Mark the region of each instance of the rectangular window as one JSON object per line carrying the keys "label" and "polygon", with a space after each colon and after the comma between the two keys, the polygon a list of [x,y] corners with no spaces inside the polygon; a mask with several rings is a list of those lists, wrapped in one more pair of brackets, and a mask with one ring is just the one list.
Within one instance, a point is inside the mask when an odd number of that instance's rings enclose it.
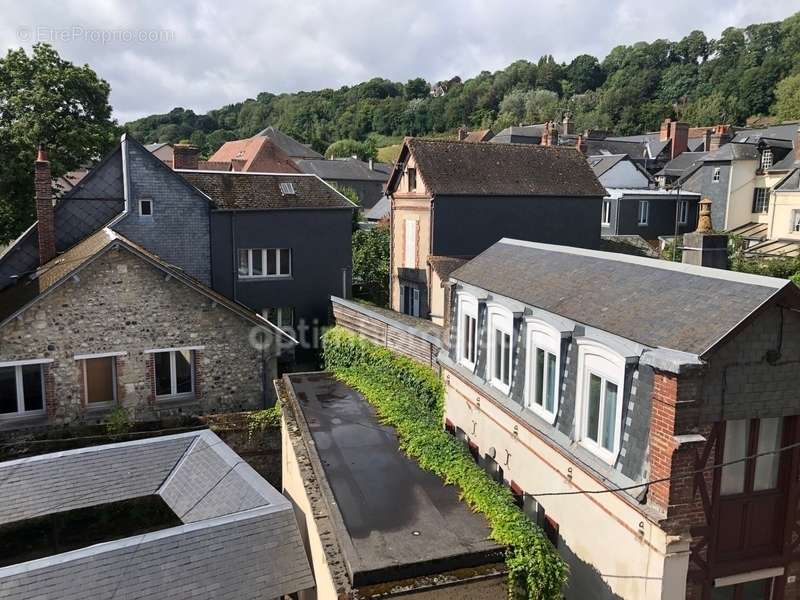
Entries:
{"label": "rectangular window", "polygon": [[719,167],[715,167],[713,171],[712,180],[712,182],[716,182],[715,183],[720,181],[721,172],[721,168]]}
{"label": "rectangular window", "polygon": [[139,199],[139,212],[140,216],[145,217],[151,217],[153,214],[153,203],[152,199]]}
{"label": "rectangular window", "polygon": [[[752,420],[731,420],[726,422],[725,427],[723,461],[720,477],[720,495],[731,495],[768,490],[777,488],[781,454],[777,451],[781,446],[783,423],[782,418],[765,418]],[[752,469],[752,477],[748,478],[748,469]]]}
{"label": "rectangular window", "polygon": [[273,308],[268,308],[263,311],[263,314],[265,318],[282,329],[288,329],[294,327],[294,309],[291,307],[277,307]]}
{"label": "rectangular window", "polygon": [[534,402],[548,413],[554,413],[555,407],[557,377],[556,372],[556,357],[553,353],[539,348],[535,348],[536,356],[536,364],[534,390]]}
{"label": "rectangular window", "polygon": [[192,395],[194,389],[193,354],[192,350],[172,350],[154,353],[155,376],[156,384],[156,395],[160,397],[176,397]]}
{"label": "rectangular window", "polygon": [[760,213],[764,214],[768,212],[769,203],[768,199],[769,197],[767,188],[754,188],[752,211],[754,213]]}
{"label": "rectangular window", "polygon": [[645,200],[640,200],[638,207],[638,225],[647,225],[649,216],[649,201]]}
{"label": "rectangular window", "polygon": [[604,200],[602,206],[601,225],[610,225],[611,211],[611,204],[610,200]]}
{"label": "rectangular window", "polygon": [[769,148],[765,148],[762,152],[761,157],[761,161],[760,165],[762,170],[767,170],[773,166],[773,151]]}
{"label": "rectangular window", "polygon": [[499,329],[494,329],[494,335],[493,372],[494,378],[497,382],[506,387],[510,385],[511,342],[511,338],[509,334]]}
{"label": "rectangular window", "polygon": [[291,262],[291,250],[284,248],[270,248],[266,249],[239,249],[238,274],[240,278],[275,277],[283,277],[292,275]]}
{"label": "rectangular window", "polygon": [[44,408],[44,389],[42,364],[24,364],[0,367],[0,415],[8,416],[42,412]]}
{"label": "rectangular window", "polygon": [[678,223],[682,225],[687,224],[688,220],[688,201],[684,200],[680,200],[678,204]]}
{"label": "rectangular window", "polygon": [[101,358],[84,359],[84,374],[85,380],[86,402],[90,405],[115,402],[116,396],[115,363],[115,357],[99,357]]}
{"label": "rectangular window", "polygon": [[800,232],[800,210],[795,210],[792,211],[791,232]]}
{"label": "rectangular window", "polygon": [[417,221],[412,219],[405,220],[404,257],[404,266],[408,268],[416,268],[417,264],[416,245],[417,247]]}
{"label": "rectangular window", "polygon": [[616,420],[618,396],[618,385],[594,373],[589,373],[589,387],[587,413],[587,423],[586,434],[587,438],[609,452],[613,452],[616,438]]}
{"label": "rectangular window", "polygon": [[400,288],[401,312],[413,316],[420,316],[420,290],[411,286],[401,285]]}
{"label": "rectangular window", "polygon": [[416,191],[417,186],[416,175],[416,168],[407,168],[408,184],[408,191]]}
{"label": "rectangular window", "polygon": [[462,359],[469,364],[474,365],[476,356],[476,343],[477,321],[474,315],[464,314],[462,324]]}

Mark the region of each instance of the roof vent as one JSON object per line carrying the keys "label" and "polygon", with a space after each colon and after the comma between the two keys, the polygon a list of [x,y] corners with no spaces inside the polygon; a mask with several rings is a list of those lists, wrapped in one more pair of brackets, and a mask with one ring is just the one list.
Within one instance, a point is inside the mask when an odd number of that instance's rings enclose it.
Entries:
{"label": "roof vent", "polygon": [[293,183],[289,182],[280,182],[280,188],[282,195],[286,196],[287,195],[296,195],[295,189]]}

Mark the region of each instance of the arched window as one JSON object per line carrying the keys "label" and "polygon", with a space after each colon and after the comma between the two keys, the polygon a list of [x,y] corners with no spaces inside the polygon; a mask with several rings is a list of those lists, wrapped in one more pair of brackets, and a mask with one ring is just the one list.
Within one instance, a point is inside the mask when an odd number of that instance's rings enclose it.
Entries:
{"label": "arched window", "polygon": [[527,341],[527,359],[525,397],[525,405],[550,423],[554,423],[559,406],[560,374],[561,370],[560,353],[561,337],[559,332],[551,326],[541,321],[528,321],[526,329]]}
{"label": "arched window", "polygon": [[488,341],[489,347],[487,369],[487,378],[490,384],[505,394],[509,393],[511,385],[513,326],[513,315],[506,307],[490,303],[487,307],[488,327]]}
{"label": "arched window", "polygon": [[578,339],[578,378],[577,399],[579,407],[579,427],[580,443],[606,462],[613,464],[616,460],[620,447],[622,408],[624,391],[625,361],[623,357],[599,342],[587,339]]}
{"label": "arched window", "polygon": [[476,298],[468,294],[463,293],[459,293],[457,297],[458,301],[457,308],[457,361],[472,371],[475,366],[477,353],[478,321],[478,303]]}

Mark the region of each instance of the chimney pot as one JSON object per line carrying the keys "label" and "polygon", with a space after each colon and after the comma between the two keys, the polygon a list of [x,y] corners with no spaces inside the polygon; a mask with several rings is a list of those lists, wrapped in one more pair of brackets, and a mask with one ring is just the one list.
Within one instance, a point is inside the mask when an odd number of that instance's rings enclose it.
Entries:
{"label": "chimney pot", "polygon": [[53,259],[56,255],[53,200],[52,195],[52,181],[51,168],[45,147],[41,144],[38,148],[35,164],[34,182],[35,186],[35,199],[37,219],[37,228],[39,259],[39,264],[43,265]]}

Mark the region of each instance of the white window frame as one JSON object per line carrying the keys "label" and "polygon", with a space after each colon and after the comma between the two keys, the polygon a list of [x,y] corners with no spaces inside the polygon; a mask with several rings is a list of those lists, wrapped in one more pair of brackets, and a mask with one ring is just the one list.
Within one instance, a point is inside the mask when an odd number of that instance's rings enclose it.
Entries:
{"label": "white window frame", "polygon": [[[148,219],[153,218],[154,208],[154,203],[152,198],[140,198],[138,202],[139,208],[139,216],[143,218]],[[143,214],[143,204],[148,203],[150,206],[150,214]]]}
{"label": "white window frame", "polygon": [[[457,350],[458,362],[469,369],[474,370],[477,358],[479,330],[478,329],[478,302],[476,298],[468,294],[458,294],[457,327]],[[465,336],[469,336],[470,332],[465,330],[464,323],[466,316],[475,320],[475,330],[471,340],[467,340]],[[470,341],[472,360],[464,354],[465,341]]]}
{"label": "white window frame", "polygon": [[[488,342],[487,381],[494,387],[504,394],[509,394],[513,377],[514,338],[513,333],[513,315],[510,310],[500,305],[490,303],[487,307]],[[495,335],[498,330],[503,334],[507,334],[509,338],[509,347],[507,356],[509,379],[508,384],[499,379],[495,378],[494,372],[495,360]],[[504,364],[501,359],[501,377]]]}
{"label": "white window frame", "polygon": [[[27,359],[29,360],[9,361],[0,362],[0,368],[14,368],[17,408],[16,412],[12,413],[0,413],[0,420],[22,418],[41,415],[45,414],[46,404],[47,403],[43,364],[53,363],[53,359]],[[30,411],[25,411],[24,396],[24,389],[22,377],[22,366],[38,365],[40,370],[40,383],[42,394],[42,408]]]}
{"label": "white window frame", "polygon": [[686,225],[688,222],[688,200],[678,200],[678,223],[681,225]]}
{"label": "white window frame", "polygon": [[[284,330],[293,328],[295,321],[295,314],[294,307],[288,306],[284,306],[282,307],[270,307],[262,310],[262,316],[278,327]],[[291,311],[291,322],[287,325],[283,325],[281,322],[283,321],[284,311]],[[269,318],[269,311],[275,311],[275,319],[273,320]]]}
{"label": "white window frame", "polygon": [[[194,398],[196,393],[195,353],[197,349],[202,349],[202,347],[187,347],[183,348],[177,348],[150,350],[144,352],[149,354],[170,353],[170,387],[171,389],[169,394],[159,394],[156,392],[156,400],[166,400],[190,398]],[[188,351],[190,356],[191,391],[187,392],[177,393],[176,352]],[[155,357],[153,357],[153,379],[157,380],[157,375],[155,371]],[[157,389],[157,381],[153,384]]]}
{"label": "white window frame", "polygon": [[[769,210],[769,200],[770,192],[769,188],[755,187],[752,203],[752,214],[768,214]],[[760,205],[760,211],[756,208]],[[760,199],[759,197],[759,191],[761,192]]]}
{"label": "white window frame", "polygon": [[792,220],[790,224],[790,232],[800,233],[800,209],[792,209]]}
{"label": "white window frame", "polygon": [[638,225],[643,226],[648,225],[649,219],[649,200],[638,200]]}
{"label": "white window frame", "polygon": [[610,225],[611,221],[611,201],[608,199],[604,199],[602,205],[601,221],[601,225]]}
{"label": "white window frame", "polygon": [[760,167],[762,171],[766,170],[772,167],[774,160],[774,156],[773,152],[771,148],[764,148],[761,154],[760,163]]}
{"label": "white window frame", "polygon": [[[420,289],[413,286],[402,284],[400,284],[400,312],[412,316],[420,317]],[[412,301],[411,312],[407,313],[405,303],[405,289],[412,289]]]}
{"label": "white window frame", "polygon": [[418,223],[418,219],[406,219],[404,222],[404,266],[407,268],[417,268],[417,251]]}
{"label": "white window frame", "polygon": [[[274,279],[292,277],[292,248],[240,248],[237,257],[237,275],[239,279]],[[267,261],[269,252],[275,252],[275,256],[276,274],[267,274]],[[253,254],[261,252],[261,260],[262,274],[254,274],[253,269]],[[239,271],[241,255],[242,252],[247,252],[248,260],[248,265],[247,274],[243,274]],[[288,251],[288,272],[284,273],[281,272],[281,255],[283,250]]]}
{"label": "white window frame", "polygon": [[[527,342],[525,391],[524,392],[525,406],[551,424],[555,422],[560,404],[561,378],[561,337],[560,332],[550,325],[538,320],[531,319],[526,321],[526,338]],[[545,362],[548,353],[555,356],[555,370],[554,403],[553,411],[548,411],[545,406],[545,398],[547,387],[549,383],[546,362],[544,370],[544,381],[542,382],[543,402],[541,406],[535,401],[535,393],[537,385],[536,354],[538,348],[545,353]]]}
{"label": "white window frame", "polygon": [[[578,347],[578,375],[576,399],[577,400],[578,432],[580,445],[605,462],[611,465],[615,463],[621,447],[622,427],[622,411],[625,395],[625,358],[601,343],[587,338],[578,338],[576,342]],[[604,417],[605,382],[611,382],[617,386],[617,396],[616,411],[614,415],[613,449],[610,451],[602,446],[601,442],[590,439],[587,434],[589,401],[588,396],[590,388],[589,379],[592,374],[602,378],[600,410],[598,418],[598,438],[602,436]]]}
{"label": "white window frame", "polygon": [[[116,357],[121,353],[106,353],[91,356],[87,355],[80,359],[83,374],[84,396],[83,400],[85,406],[89,408],[100,407],[105,407],[113,405],[117,403],[117,372]],[[88,384],[87,361],[97,359],[111,359],[112,379],[112,399],[107,401],[97,402],[89,402],[88,397]]]}
{"label": "white window frame", "polygon": [[712,176],[712,182],[715,183],[720,182],[721,176],[721,168],[719,167],[715,167]]}

